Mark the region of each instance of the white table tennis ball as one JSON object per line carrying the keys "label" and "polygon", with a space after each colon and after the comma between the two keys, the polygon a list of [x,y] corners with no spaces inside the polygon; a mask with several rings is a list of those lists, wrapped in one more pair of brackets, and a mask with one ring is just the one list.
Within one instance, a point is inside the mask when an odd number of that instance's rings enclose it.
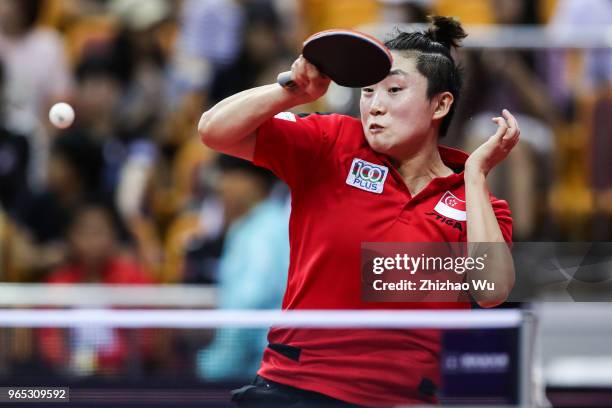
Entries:
{"label": "white table tennis ball", "polygon": [[73,109],[69,104],[62,102],[54,104],[49,112],[49,119],[54,126],[60,129],[65,129],[69,127],[73,122],[75,118],[75,113]]}

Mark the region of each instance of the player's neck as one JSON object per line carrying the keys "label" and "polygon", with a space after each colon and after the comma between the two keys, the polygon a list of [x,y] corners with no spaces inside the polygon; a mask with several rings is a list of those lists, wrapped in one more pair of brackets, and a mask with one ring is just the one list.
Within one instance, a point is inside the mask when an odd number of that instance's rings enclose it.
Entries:
{"label": "player's neck", "polygon": [[411,155],[406,157],[402,160],[396,162],[396,168],[402,177],[410,192],[413,196],[426,187],[433,178],[444,177],[451,175],[453,171],[443,163],[438,149],[437,138],[430,138],[427,142]]}

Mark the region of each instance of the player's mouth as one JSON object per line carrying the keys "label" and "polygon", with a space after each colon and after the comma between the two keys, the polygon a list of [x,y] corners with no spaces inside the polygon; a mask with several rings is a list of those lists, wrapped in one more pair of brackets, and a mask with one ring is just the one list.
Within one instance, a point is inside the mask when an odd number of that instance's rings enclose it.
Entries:
{"label": "player's mouth", "polygon": [[374,134],[382,132],[385,128],[385,127],[375,123],[373,123],[369,125],[368,129],[371,134]]}

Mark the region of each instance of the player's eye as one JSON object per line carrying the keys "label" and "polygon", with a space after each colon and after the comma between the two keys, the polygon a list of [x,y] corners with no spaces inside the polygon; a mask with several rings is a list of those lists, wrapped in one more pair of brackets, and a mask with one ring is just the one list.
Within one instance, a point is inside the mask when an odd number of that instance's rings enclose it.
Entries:
{"label": "player's eye", "polygon": [[399,87],[390,87],[388,91],[393,94],[393,93],[397,93],[401,91],[403,89]]}
{"label": "player's eye", "polygon": [[366,88],[362,88],[362,92],[365,93],[371,93],[373,92],[373,88],[369,87],[364,87]]}

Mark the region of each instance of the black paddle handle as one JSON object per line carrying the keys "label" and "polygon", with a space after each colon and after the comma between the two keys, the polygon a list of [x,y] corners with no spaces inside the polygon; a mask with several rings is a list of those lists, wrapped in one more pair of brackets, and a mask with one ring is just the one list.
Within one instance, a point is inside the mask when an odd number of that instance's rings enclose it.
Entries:
{"label": "black paddle handle", "polygon": [[297,85],[293,80],[291,71],[287,71],[280,73],[277,78],[277,83],[284,88],[291,90],[296,89]]}

